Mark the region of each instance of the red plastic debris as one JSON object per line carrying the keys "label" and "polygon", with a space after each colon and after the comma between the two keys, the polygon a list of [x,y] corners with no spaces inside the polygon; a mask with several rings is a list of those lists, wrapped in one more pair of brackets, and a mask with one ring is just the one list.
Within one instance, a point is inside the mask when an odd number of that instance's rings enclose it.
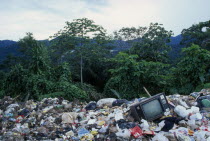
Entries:
{"label": "red plastic debris", "polygon": [[131,135],[135,137],[136,138],[137,138],[143,135],[143,132],[139,126],[135,126],[134,128],[130,129],[129,129],[131,133]]}

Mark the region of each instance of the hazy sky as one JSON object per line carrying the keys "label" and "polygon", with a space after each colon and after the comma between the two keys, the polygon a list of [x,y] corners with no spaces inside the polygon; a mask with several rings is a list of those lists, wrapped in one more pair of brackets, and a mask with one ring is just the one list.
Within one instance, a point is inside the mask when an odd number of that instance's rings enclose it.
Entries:
{"label": "hazy sky", "polygon": [[39,40],[46,39],[64,27],[66,21],[70,21],[70,22],[74,19],[86,17],[95,21],[95,23],[103,26],[110,33],[123,27],[140,26],[148,26],[150,22],[155,22],[162,23],[167,30],[172,30],[176,36],[177,35],[180,34],[182,29],[190,27],[193,24],[204,21],[210,20],[210,0],[0,0],[0,40],[6,40],[4,39],[14,40],[18,40],[24,37],[26,32],[31,32],[34,34],[35,38]]}

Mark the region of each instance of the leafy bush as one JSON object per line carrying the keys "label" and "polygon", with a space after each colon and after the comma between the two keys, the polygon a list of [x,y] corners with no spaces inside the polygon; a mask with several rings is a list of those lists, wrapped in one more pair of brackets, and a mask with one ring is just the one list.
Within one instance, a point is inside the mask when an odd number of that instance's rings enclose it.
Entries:
{"label": "leafy bush", "polygon": [[67,99],[72,100],[76,99],[83,100],[89,100],[88,97],[87,93],[83,90],[74,85],[70,85],[65,92],[66,94]]}
{"label": "leafy bush", "polygon": [[0,99],[2,99],[4,97],[5,93],[3,90],[1,91],[0,92]]}
{"label": "leafy bush", "polygon": [[184,55],[180,60],[177,65],[177,66],[173,71],[173,76],[174,78],[172,84],[173,82],[173,87],[177,89],[178,91],[178,93],[184,94],[188,94],[196,89],[196,87],[202,87],[205,83],[209,83],[210,81],[210,76],[209,78],[210,70],[210,52],[207,50],[201,48],[197,45],[195,45],[193,44],[192,46],[187,48],[183,48],[182,53],[183,51]]}
{"label": "leafy bush", "polygon": [[87,95],[87,99],[90,100],[96,100],[96,101],[104,97],[105,96],[101,93],[98,93],[94,87],[95,86],[93,86],[89,84],[83,83],[81,86],[81,83],[76,83],[76,86],[80,88],[84,91],[85,91]]}
{"label": "leafy bush", "polygon": [[204,84],[203,90],[204,89],[210,89],[210,83],[208,83]]}
{"label": "leafy bush", "polygon": [[64,92],[52,92],[54,93],[44,94],[39,96],[39,100],[41,100],[45,98],[52,98],[61,97],[65,97],[65,96]]}
{"label": "leafy bush", "polygon": [[62,96],[67,99],[71,101],[72,100],[77,99],[84,100],[88,100],[88,96],[86,92],[72,83],[67,81],[58,81],[60,82],[56,82],[55,85],[55,90],[53,91],[58,92],[63,92],[63,95]]}
{"label": "leafy bush", "polygon": [[113,95],[112,89],[113,89],[119,93],[120,93],[122,98],[131,99],[137,97],[139,97],[139,94],[145,93],[144,89],[143,88],[144,86],[148,89],[151,94],[155,94],[163,91],[166,84],[167,73],[166,69],[170,66],[169,65],[158,62],[144,61],[137,62],[137,56],[135,55],[129,55],[125,53],[119,53],[113,60],[116,64],[115,68],[110,70],[112,76],[111,77],[108,81],[105,87],[105,92],[106,96],[111,97],[115,97],[115,95]]}

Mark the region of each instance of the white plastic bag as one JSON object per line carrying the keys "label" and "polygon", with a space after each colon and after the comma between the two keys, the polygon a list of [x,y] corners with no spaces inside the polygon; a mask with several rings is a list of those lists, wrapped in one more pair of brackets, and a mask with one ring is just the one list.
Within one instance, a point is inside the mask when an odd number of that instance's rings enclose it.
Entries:
{"label": "white plastic bag", "polygon": [[152,139],[152,141],[169,141],[168,138],[165,137],[163,133],[157,133]]}
{"label": "white plastic bag", "polygon": [[199,128],[198,127],[195,122],[195,120],[188,120],[187,124],[190,128],[192,130],[197,129],[195,128]]}
{"label": "white plastic bag", "polygon": [[125,138],[129,138],[131,134],[129,130],[127,129],[122,129],[124,130],[120,130],[120,131],[116,133],[116,136]]}
{"label": "white plastic bag", "polygon": [[190,112],[188,110],[187,111],[185,107],[179,105],[175,107],[174,112],[176,112],[179,116],[184,118],[188,116]]}
{"label": "white plastic bag", "polygon": [[199,131],[195,132],[193,136],[194,136],[194,138],[198,141],[206,141],[205,134],[206,136],[207,131]]}
{"label": "white plastic bag", "polygon": [[113,102],[117,99],[114,98],[103,98],[105,99],[100,99],[97,103],[97,105],[98,107],[109,106],[111,107]]}
{"label": "white plastic bag", "polygon": [[90,119],[87,124],[95,124],[96,123],[96,119]]}
{"label": "white plastic bag", "polygon": [[161,130],[165,124],[165,120],[161,121],[158,125],[158,127],[154,130],[157,131],[161,131]]}
{"label": "white plastic bag", "polygon": [[194,106],[191,107],[192,113],[199,113],[199,108]]}
{"label": "white plastic bag", "polygon": [[139,126],[143,129],[141,130],[149,130],[149,125],[147,121],[143,119],[141,120],[142,124]]}
{"label": "white plastic bag", "polygon": [[10,104],[6,109],[19,107],[19,105],[17,104]]}
{"label": "white plastic bag", "polygon": [[79,113],[72,112],[68,112],[70,113],[64,113],[62,116],[62,123],[73,123],[76,118],[77,118],[78,114]]}
{"label": "white plastic bag", "polygon": [[184,106],[185,108],[189,108],[189,106],[185,103],[187,102],[181,100],[179,101],[180,105]]}
{"label": "white plastic bag", "polygon": [[197,113],[192,115],[190,117],[191,120],[201,120],[202,119],[202,115],[200,113]]}
{"label": "white plastic bag", "polygon": [[108,126],[102,126],[102,128],[97,131],[100,133],[106,133],[106,132],[108,128]]}
{"label": "white plastic bag", "polygon": [[121,119],[124,119],[123,114],[124,113],[118,112],[120,113],[116,113],[115,116],[115,120],[117,121]]}
{"label": "white plastic bag", "polygon": [[67,132],[64,134],[67,136],[74,136],[74,132],[72,130]]}
{"label": "white plastic bag", "polygon": [[55,120],[55,118],[51,116],[50,116],[46,119],[50,122],[53,123]]}
{"label": "white plastic bag", "polygon": [[179,134],[177,135],[178,141],[191,141],[190,137],[186,135],[182,134]]}
{"label": "white plastic bag", "polygon": [[188,123],[187,122],[188,126],[192,126],[195,125],[195,120],[191,120],[193,119],[187,121],[189,122]]}

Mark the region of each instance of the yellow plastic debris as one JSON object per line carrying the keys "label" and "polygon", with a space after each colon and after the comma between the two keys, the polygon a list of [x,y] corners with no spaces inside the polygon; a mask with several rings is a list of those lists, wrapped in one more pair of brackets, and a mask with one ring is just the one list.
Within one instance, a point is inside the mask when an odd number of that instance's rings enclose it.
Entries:
{"label": "yellow plastic debris", "polygon": [[99,121],[98,124],[100,126],[104,125],[105,123],[105,121]]}
{"label": "yellow plastic debris", "polygon": [[91,134],[94,135],[94,136],[98,134],[98,132],[96,131],[91,131]]}

